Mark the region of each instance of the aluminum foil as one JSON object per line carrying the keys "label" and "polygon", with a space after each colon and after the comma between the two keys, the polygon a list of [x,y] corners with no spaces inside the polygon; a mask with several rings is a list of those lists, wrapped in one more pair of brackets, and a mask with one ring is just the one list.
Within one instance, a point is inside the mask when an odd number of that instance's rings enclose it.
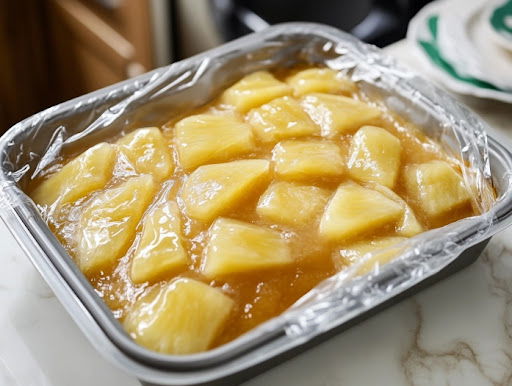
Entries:
{"label": "aluminum foil", "polygon": [[[99,142],[137,127],[161,125],[171,117],[208,102],[222,90],[246,74],[256,70],[280,68],[301,64],[324,65],[343,72],[358,84],[367,96],[380,100],[391,110],[420,126],[450,153],[459,159],[467,185],[473,187],[474,200],[482,214],[418,235],[397,246],[398,258],[383,266],[376,265],[371,272],[363,276],[358,275],[359,268],[373,256],[367,255],[358,263],[321,283],[280,316],[248,333],[254,336],[259,331],[284,328],[286,335],[296,345],[347,321],[411,287],[445,267],[457,258],[462,251],[488,238],[510,223],[512,181],[510,173],[494,175],[489,156],[489,147],[484,124],[480,119],[445,93],[398,66],[376,48],[362,43],[353,37],[329,27],[306,23],[290,23],[273,27],[189,59],[53,107],[29,118],[11,128],[0,140],[0,203],[3,215],[18,208],[34,208],[34,203],[22,192],[28,182],[61,161],[64,155],[71,154],[85,142]],[[154,354],[163,363],[167,356]],[[235,347],[235,341],[226,347]]]}

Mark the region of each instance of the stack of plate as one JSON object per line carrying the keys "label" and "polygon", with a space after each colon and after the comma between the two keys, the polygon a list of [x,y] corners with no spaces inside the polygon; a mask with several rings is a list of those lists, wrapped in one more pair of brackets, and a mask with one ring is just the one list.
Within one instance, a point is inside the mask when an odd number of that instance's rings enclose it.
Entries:
{"label": "stack of plate", "polygon": [[409,26],[407,38],[412,46],[419,51],[419,56],[443,85],[457,93],[512,103],[512,0],[487,1],[483,0],[438,0],[425,7],[414,17]]}

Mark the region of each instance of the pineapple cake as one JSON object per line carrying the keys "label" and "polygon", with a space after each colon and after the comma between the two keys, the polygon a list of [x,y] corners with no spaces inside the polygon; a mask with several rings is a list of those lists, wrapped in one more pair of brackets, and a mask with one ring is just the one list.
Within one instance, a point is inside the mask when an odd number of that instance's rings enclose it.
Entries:
{"label": "pineapple cake", "polygon": [[255,271],[288,265],[293,262],[287,243],[278,232],[256,225],[219,217],[213,224],[209,231],[209,239],[206,246],[201,272],[208,278],[216,278],[235,273]]}
{"label": "pineapple cake", "polygon": [[137,225],[145,210],[151,201],[155,188],[154,179],[149,175],[143,175],[139,177],[133,177],[117,186],[107,190],[96,196],[84,209],[79,221],[77,235],[77,257],[80,268],[86,272],[92,272],[107,268],[111,265],[128,249],[130,240],[135,233]]}
{"label": "pineapple cake", "polygon": [[116,158],[116,150],[114,146],[106,143],[100,143],[86,151],[65,165],[62,169],[45,180],[32,192],[31,197],[38,205],[50,206],[55,204],[59,206],[75,201],[98,189],[104,188],[112,176],[112,172]]}
{"label": "pineapple cake", "polygon": [[183,244],[180,214],[176,202],[168,201],[154,208],[146,217],[143,222],[143,227],[141,233],[141,238],[133,257],[131,269],[131,277],[134,283],[153,282],[160,278],[164,278],[173,272],[185,269],[189,262],[188,254]]}
{"label": "pineapple cake", "polygon": [[357,91],[357,86],[350,80],[345,77],[340,73],[334,70],[327,68],[310,68],[298,72],[286,78],[286,82],[293,87],[294,95],[298,97],[311,93],[323,93],[342,94],[348,96]]}
{"label": "pineapple cake", "polygon": [[234,106],[234,108],[243,113],[253,108],[258,107],[276,98],[289,95],[293,92],[292,87],[278,80],[270,73],[266,71],[258,71],[246,76],[225,91],[221,97],[221,102],[227,105]]}
{"label": "pineapple cake", "polygon": [[394,187],[399,172],[401,152],[402,150],[400,140],[389,132],[382,128],[371,126],[364,126],[357,131],[352,138],[349,158],[347,164],[350,176],[357,180],[364,182],[375,182],[390,188]]}
{"label": "pineapple cake", "polygon": [[259,140],[266,143],[274,143],[280,140],[289,138],[320,134],[319,128],[309,117],[302,108],[297,100],[287,96],[273,100],[258,108],[251,110],[247,120],[253,128]]}
{"label": "pineapple cake", "polygon": [[403,213],[402,217],[397,226],[396,232],[398,236],[411,237],[424,231],[423,227],[417,218],[414,212],[404,199],[403,199],[397,194],[393,191],[385,186],[373,183],[369,183],[368,186],[382,194],[386,197],[396,202],[401,205],[403,209]]}
{"label": "pineapple cake", "polygon": [[278,181],[271,184],[261,196],[256,207],[256,213],[261,217],[267,219],[269,222],[287,224],[293,226],[302,226],[309,223],[319,215],[327,203],[330,194],[329,190],[320,188],[315,186],[301,185],[283,181]]}
{"label": "pineapple cake", "polygon": [[396,223],[403,215],[404,210],[403,206],[375,190],[363,187],[355,183],[349,182],[340,185],[327,206],[322,216],[319,228],[319,235],[324,238],[330,241],[342,242],[359,236],[362,234],[377,231],[382,227]]}
{"label": "pineapple cake", "polygon": [[176,124],[176,142],[180,165],[185,169],[189,170],[204,164],[218,162],[250,152],[254,147],[253,134],[251,126],[242,122],[234,116],[230,115],[225,116],[209,114],[201,114],[185,118]]}
{"label": "pineapple cake", "polygon": [[378,121],[381,113],[378,109],[362,102],[342,95],[335,95],[324,93],[312,93],[304,96],[302,100],[302,104],[304,109],[312,119],[316,123],[321,127],[321,131],[323,136],[330,138],[346,134],[351,134],[362,126],[371,124]]}
{"label": "pineapple cake", "polygon": [[137,342],[158,352],[178,354],[190,354],[206,350],[223,328],[234,306],[234,301],[220,290],[211,287],[199,281],[186,278],[178,278],[159,288],[154,289],[137,301],[124,323],[125,328],[134,338]]}
{"label": "pineapple cake", "polygon": [[174,169],[174,162],[165,139],[159,129],[155,127],[138,129],[118,140],[116,144],[120,145],[120,150],[128,159],[133,165],[138,174],[150,174],[158,181],[163,180],[170,176]]}
{"label": "pineapple cake", "polygon": [[261,70],[235,80],[209,103],[187,111],[169,111],[169,121],[162,127],[126,127],[120,135],[63,156],[28,183],[28,192],[56,237],[136,343],[162,354],[184,355],[202,352],[223,345],[269,319],[280,314],[323,280],[352,265],[356,275],[374,274],[412,244],[406,241],[425,231],[479,213],[459,165],[464,163],[432,148],[432,140],[417,136],[418,128],[396,116],[364,92],[344,74],[329,68],[302,67],[271,71]]}
{"label": "pineapple cake", "polygon": [[289,140],[278,143],[272,151],[275,171],[277,175],[285,179],[296,180],[301,180],[318,177],[336,177],[342,175],[345,170],[345,164],[338,145],[332,142],[323,140]]}
{"label": "pineapple cake", "polygon": [[233,208],[242,200],[259,186],[269,174],[270,166],[269,161],[258,159],[253,159],[201,166],[190,175],[183,184],[181,195],[186,214],[195,219],[205,221],[209,221]]}
{"label": "pineapple cake", "polygon": [[449,164],[443,161],[436,160],[424,163],[408,165],[405,170],[405,184],[407,192],[416,207],[430,218],[435,219],[449,212],[471,204],[471,197],[468,190],[465,185],[461,175],[454,170]]}

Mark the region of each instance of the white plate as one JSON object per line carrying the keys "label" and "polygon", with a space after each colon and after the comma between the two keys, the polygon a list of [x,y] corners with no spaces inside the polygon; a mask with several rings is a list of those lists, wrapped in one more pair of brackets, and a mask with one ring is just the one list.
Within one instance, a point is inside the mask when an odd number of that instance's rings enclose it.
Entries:
{"label": "white plate", "polygon": [[451,0],[443,2],[440,11],[438,40],[441,52],[448,62],[453,63],[459,72],[463,75],[480,79],[508,92],[512,92],[512,54],[495,44],[489,21],[489,8],[487,2],[480,0]]}
{"label": "white plate", "polygon": [[[453,6],[456,2],[460,8],[463,1],[453,0],[438,0],[426,6],[410,21],[407,38],[423,63],[444,86],[460,94],[512,103],[512,93],[494,89],[488,84],[491,77],[487,76],[483,79],[472,74],[469,65],[459,67],[459,63],[452,61],[455,55],[451,55],[451,60],[445,57],[441,47],[446,51],[447,47],[447,42],[441,43],[441,32],[446,29],[440,21],[445,14],[443,10],[454,10]],[[481,14],[479,6],[483,2],[472,0],[464,0],[464,7],[471,8],[478,18]],[[478,53],[483,48],[475,48],[475,43],[468,42],[468,38],[464,38],[465,44],[471,46],[470,51]],[[486,59],[489,67],[495,71],[499,67],[500,72],[503,68],[501,63],[498,67],[491,63],[495,59]],[[488,23],[473,23],[469,23],[472,36],[478,31],[474,26]],[[468,25],[457,18],[450,20],[454,23]],[[481,36],[480,42],[485,41],[485,36]],[[490,73],[479,67],[484,74]],[[485,51],[485,55],[489,56],[491,51]],[[496,46],[491,47],[485,50],[494,50]],[[437,25],[437,35],[434,37],[435,31]],[[455,27],[460,33],[461,27]],[[512,60],[509,67],[512,68]],[[489,47],[493,44],[488,43]],[[467,15],[466,11],[462,13]]]}

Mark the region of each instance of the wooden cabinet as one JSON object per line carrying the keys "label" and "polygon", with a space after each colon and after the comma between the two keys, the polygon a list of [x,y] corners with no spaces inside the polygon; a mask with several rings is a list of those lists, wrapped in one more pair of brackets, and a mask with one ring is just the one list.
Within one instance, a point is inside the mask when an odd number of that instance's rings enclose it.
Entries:
{"label": "wooden cabinet", "polygon": [[40,110],[40,106],[47,106],[46,100],[53,100],[48,71],[46,41],[44,33],[44,21],[42,17],[44,10],[43,3],[36,0],[21,0],[17,1],[0,1],[0,134],[13,124],[25,117]]}
{"label": "wooden cabinet", "polygon": [[65,91],[64,100],[85,93],[145,72],[153,67],[152,42],[149,20],[147,0],[125,1],[111,2],[113,7],[106,7],[99,2],[72,0],[49,0],[49,16],[51,32],[50,42],[56,55],[52,58],[59,89]]}
{"label": "wooden cabinet", "polygon": [[24,117],[54,104],[143,73],[159,65],[167,64],[171,60],[170,53],[171,32],[169,3],[165,0],[17,0],[1,2],[0,10],[0,132]]}

